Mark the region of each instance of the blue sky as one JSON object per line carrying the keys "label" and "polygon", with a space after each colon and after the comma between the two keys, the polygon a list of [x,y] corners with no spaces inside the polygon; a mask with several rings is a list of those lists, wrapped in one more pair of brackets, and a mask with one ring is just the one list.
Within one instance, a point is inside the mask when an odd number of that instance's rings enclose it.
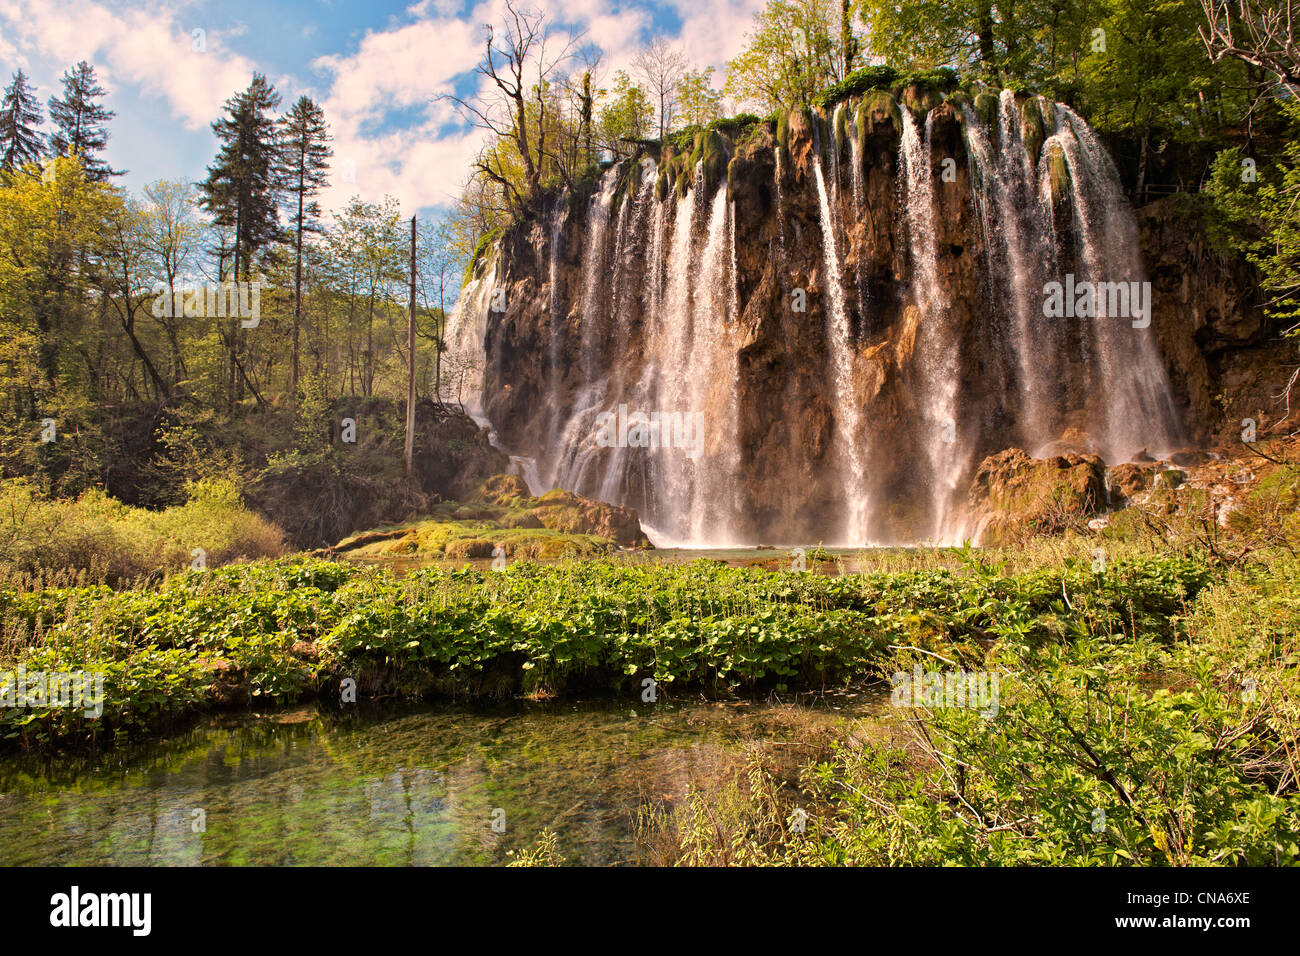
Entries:
{"label": "blue sky", "polygon": [[[501,20],[503,0],[424,0],[416,3],[327,0],[237,0],[230,2],[139,0],[0,0],[0,64],[4,85],[20,66],[30,76],[42,105],[61,88],[61,73],[81,58],[93,62],[115,112],[107,158],[114,167],[130,170],[121,183],[134,191],[156,179],[201,180],[216,148],[210,125],[227,97],[246,86],[253,70],[264,72],[282,94],[284,107],[304,92],[324,106],[335,137],[334,181],[324,199],[327,208],[338,208],[353,194],[374,202],[392,194],[406,211],[431,212],[457,192],[482,135],[461,123],[439,93],[469,93],[475,80],[472,70],[482,51],[483,24]],[[676,41],[697,66],[723,66],[739,49],[761,0],[532,0],[553,22],[583,29],[603,53],[602,74],[627,67],[636,50],[660,34]]]}

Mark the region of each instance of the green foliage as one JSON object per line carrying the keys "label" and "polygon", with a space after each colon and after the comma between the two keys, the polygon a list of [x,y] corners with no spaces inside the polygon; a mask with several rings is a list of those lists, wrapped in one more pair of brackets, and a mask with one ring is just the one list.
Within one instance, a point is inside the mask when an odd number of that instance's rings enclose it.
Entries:
{"label": "green foliage", "polygon": [[[1141,627],[1124,634],[1095,628],[1045,643],[1023,636],[1017,615],[997,629],[1003,639],[976,665],[1000,676],[999,711],[989,718],[972,708],[913,707],[901,717],[915,732],[910,746],[856,732],[853,746],[841,745],[805,769],[797,795],[758,764],[720,796],[695,795],[674,829],[682,862],[707,865],[742,857],[750,865],[1293,865],[1300,862],[1300,803],[1297,799],[1294,752],[1300,729],[1296,642],[1300,629],[1300,578],[1293,558],[1275,567],[1251,566],[1200,591],[1184,612],[1167,618],[1175,641],[1152,639]],[[894,658],[879,662],[879,674],[908,669],[921,657],[902,648]],[[796,805],[807,812],[806,833],[792,829],[786,819]]]}
{"label": "green foliage", "polygon": [[[919,648],[970,661],[979,660],[981,641],[993,634],[1042,654],[1063,643],[1092,638],[1163,646],[1175,636],[1175,618],[1210,578],[1207,569],[1182,559],[1118,562],[1103,576],[1079,566],[1005,577],[994,567],[841,576],[730,567],[704,560],[685,565],[624,564],[604,561],[550,565],[515,563],[503,571],[427,568],[400,577],[387,571],[298,559],[183,572],[156,586],[115,593],[103,587],[0,587],[0,615],[7,641],[0,653],[0,666],[24,664],[67,670],[88,661],[145,661],[158,682],[180,673],[187,689],[173,703],[145,708],[158,719],[215,703],[217,689],[196,698],[192,685],[200,668],[234,677],[250,696],[289,701],[352,676],[367,687],[397,691],[481,693],[486,681],[509,693],[637,686],[648,676],[664,687],[748,688],[774,684],[818,686],[871,672],[892,645]],[[124,726],[136,721],[124,688],[105,685],[110,700],[127,711],[106,710],[105,727]],[[0,716],[0,727],[24,737],[25,711]],[[209,494],[218,502],[230,500],[217,489]]]}
{"label": "green foliage", "polygon": [[1261,285],[1268,296],[1268,312],[1289,327],[1294,337],[1300,324],[1300,201],[1300,141],[1295,134],[1300,128],[1300,106],[1290,101],[1283,105],[1291,132],[1280,154],[1248,156],[1239,146],[1222,150],[1215,158],[1205,192],[1211,199],[1215,213],[1208,226],[1216,243],[1239,251],[1260,270],[1263,277]]}
{"label": "green foliage", "polygon": [[856,70],[843,80],[833,85],[819,96],[818,103],[824,108],[829,108],[851,97],[860,96],[869,90],[886,89],[892,88],[899,74],[895,68],[887,65],[872,65]]}
{"label": "green foliage", "polygon": [[860,45],[850,22],[841,18],[850,8],[832,0],[770,0],[755,16],[754,28],[747,36],[745,49],[728,63],[726,91],[736,103],[765,111],[812,106],[823,89],[843,80]]}
{"label": "green foliage", "polygon": [[654,123],[654,109],[643,88],[632,80],[625,71],[616,71],[613,89],[609,91],[599,113],[599,126],[602,142],[612,149],[626,153],[626,144],[620,141],[626,139],[641,139],[649,135]]}
{"label": "green foliage", "polygon": [[679,118],[686,126],[706,126],[723,116],[723,93],[713,87],[713,79],[714,67],[710,66],[702,70],[687,70],[678,81],[676,89],[678,113]]}
{"label": "green foliage", "polygon": [[0,568],[28,573],[58,569],[82,570],[114,582],[130,581],[144,575],[181,570],[195,560],[194,549],[202,549],[209,564],[279,555],[284,552],[283,533],[269,522],[244,507],[235,485],[226,479],[203,479],[190,484],[187,503],[159,511],[133,508],[116,501],[97,490],[89,490],[76,500],[48,500],[24,481],[15,479],[0,483]]}

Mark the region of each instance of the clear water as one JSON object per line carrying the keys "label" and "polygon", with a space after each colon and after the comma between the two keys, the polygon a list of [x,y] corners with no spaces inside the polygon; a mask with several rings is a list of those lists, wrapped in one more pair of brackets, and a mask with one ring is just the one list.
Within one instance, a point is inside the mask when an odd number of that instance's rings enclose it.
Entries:
{"label": "clear water", "polygon": [[[735,767],[738,753],[748,740],[789,741],[880,709],[875,693],[840,694],[811,705],[748,701],[590,701],[514,702],[497,707],[394,707],[346,714],[311,707],[278,714],[217,718],[163,741],[88,757],[43,760],[20,756],[0,757],[0,865],[486,865],[509,862],[509,853],[532,845],[543,827],[555,830],[566,862],[593,865],[636,863],[635,825],[639,806],[678,806],[692,787],[707,787]],[[204,831],[196,832],[196,809],[205,812]],[[494,832],[493,818],[504,821],[504,832]]]}

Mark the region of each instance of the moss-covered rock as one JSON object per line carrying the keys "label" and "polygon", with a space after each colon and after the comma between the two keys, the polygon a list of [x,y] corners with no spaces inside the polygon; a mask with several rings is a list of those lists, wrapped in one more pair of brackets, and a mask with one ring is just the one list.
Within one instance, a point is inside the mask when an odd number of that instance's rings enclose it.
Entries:
{"label": "moss-covered rock", "polygon": [[1013,448],[985,458],[971,483],[968,500],[969,513],[976,519],[978,544],[991,546],[1019,544],[1036,535],[1060,533],[1104,509],[1106,498],[1103,461],[1096,456],[1072,453],[1045,459],[1032,459],[1021,449]]}
{"label": "moss-covered rock", "polygon": [[970,94],[963,90],[956,90],[946,97],[945,102],[950,103],[958,117],[962,116],[966,108],[973,108],[974,104],[974,100]]}
{"label": "moss-covered rock", "polygon": [[992,126],[996,121],[1000,104],[999,96],[992,92],[981,92],[974,98],[974,108],[982,123],[986,126]]}
{"label": "moss-covered rock", "polygon": [[909,84],[901,88],[899,98],[902,105],[907,107],[922,118],[943,101],[943,95],[939,90],[927,84]]}
{"label": "moss-covered rock", "polygon": [[586,556],[624,547],[650,547],[633,508],[611,505],[558,489],[539,497],[531,496],[522,478],[500,473],[482,482],[474,501],[438,503],[427,517],[354,535],[339,542],[332,551],[363,560],[399,559],[458,560],[490,558],[499,545],[510,558],[550,559],[573,555]]}
{"label": "moss-covered rock", "polygon": [[1071,186],[1069,169],[1064,150],[1058,142],[1052,142],[1047,145],[1046,151],[1047,171],[1052,203],[1056,204],[1060,202],[1069,194]]}
{"label": "moss-covered rock", "polygon": [[865,95],[858,107],[858,127],[860,137],[864,137],[872,132],[879,123],[888,122],[892,124],[895,131],[901,134],[903,124],[901,109],[897,100],[888,91],[874,91]]}
{"label": "moss-covered rock", "polygon": [[727,171],[728,157],[727,142],[719,131],[713,130],[701,135],[700,154],[703,170],[703,176],[706,185],[710,192],[722,181]]}
{"label": "moss-covered rock", "polygon": [[1022,139],[1033,163],[1038,162],[1045,138],[1044,122],[1038,98],[1030,97],[1023,102],[1020,107]]}

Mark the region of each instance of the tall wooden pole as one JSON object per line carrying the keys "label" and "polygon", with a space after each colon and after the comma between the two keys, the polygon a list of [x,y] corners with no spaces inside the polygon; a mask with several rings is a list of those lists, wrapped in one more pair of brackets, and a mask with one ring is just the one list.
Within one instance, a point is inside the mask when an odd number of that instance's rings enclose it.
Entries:
{"label": "tall wooden pole", "polygon": [[416,336],[416,218],[413,214],[411,221],[410,274],[408,326],[408,379],[404,459],[406,473],[409,477],[413,472],[413,456],[415,421],[415,358]]}

